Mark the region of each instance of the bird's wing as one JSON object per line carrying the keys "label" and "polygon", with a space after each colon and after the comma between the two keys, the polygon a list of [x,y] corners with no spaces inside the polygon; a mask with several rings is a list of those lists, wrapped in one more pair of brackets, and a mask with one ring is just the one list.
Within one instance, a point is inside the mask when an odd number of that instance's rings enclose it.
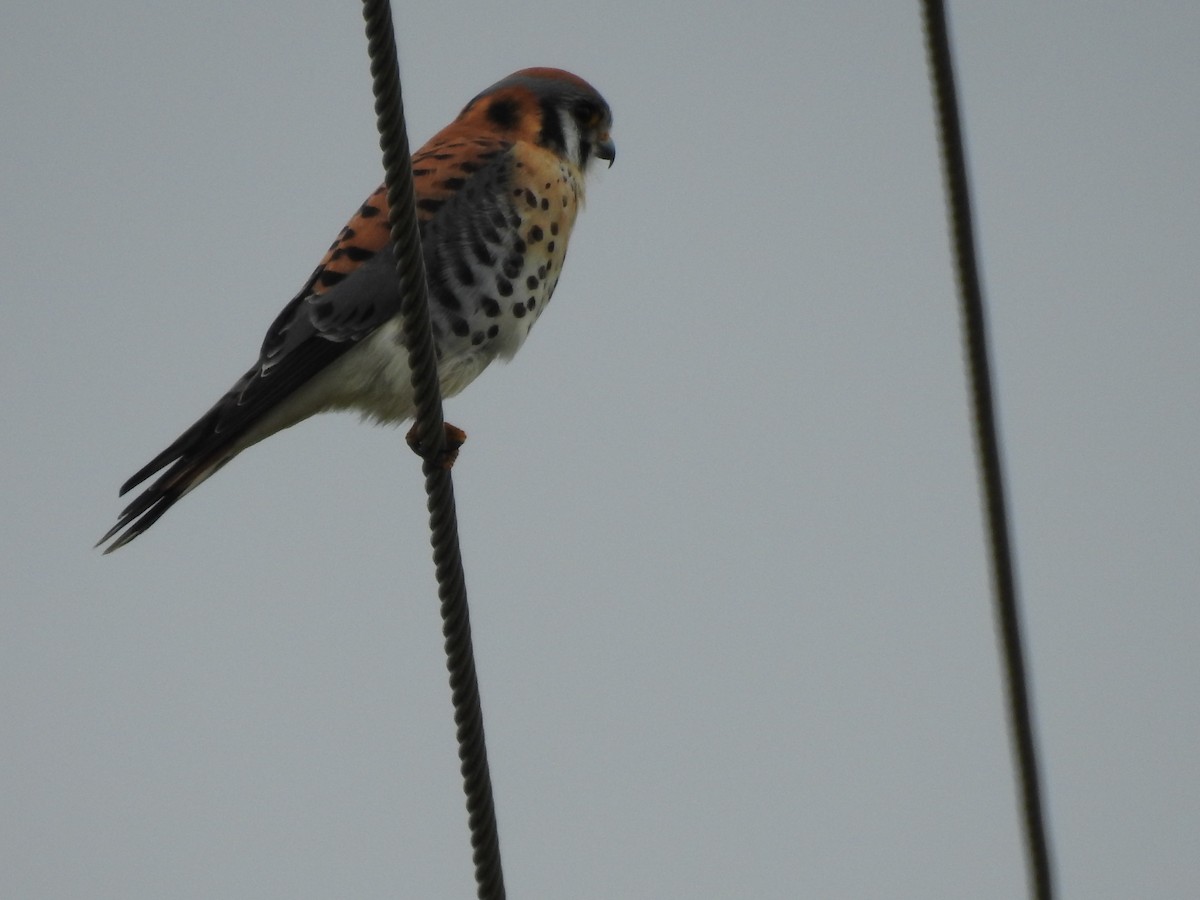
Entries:
{"label": "bird's wing", "polygon": [[[147,529],[172,505],[255,439],[255,427],[305,384],[351,348],[399,313],[400,303],[394,259],[390,251],[386,194],[382,186],[362,205],[341,232],[301,291],[287,304],[267,330],[258,360],[208,412],[125,482],[120,489],[121,496],[165,468],[156,480],[132,501],[98,545],[122,533],[105,552],[117,549]],[[464,185],[494,178],[508,143],[493,139],[466,140],[450,126],[413,157],[418,219],[423,234],[433,220],[467,214],[467,204],[452,202]],[[431,248],[425,247],[425,259],[430,260]]]}
{"label": "bird's wing", "polygon": [[[188,470],[209,467],[234,446],[266,415],[307,381],[400,311],[395,269],[390,252],[382,252],[387,245],[386,226],[380,229],[356,228],[365,210],[372,208],[369,201],[357,213],[301,291],[283,309],[267,331],[258,360],[213,407],[177,439],[122,485],[121,495],[171,463],[185,463]],[[344,265],[332,266],[352,258],[354,268]],[[346,236],[358,239],[351,245]]]}
{"label": "bird's wing", "polygon": [[397,313],[399,308],[396,273],[390,252],[383,250],[371,256],[335,285],[320,293],[300,294],[288,304],[269,330],[260,358],[215,405],[166,448],[122,485],[122,495],[161,470],[167,469],[123,511],[116,524],[98,543],[104,543],[122,530],[126,531],[105,552],[120,548],[153,524],[169,507],[256,439],[250,436],[258,424],[306,382]]}

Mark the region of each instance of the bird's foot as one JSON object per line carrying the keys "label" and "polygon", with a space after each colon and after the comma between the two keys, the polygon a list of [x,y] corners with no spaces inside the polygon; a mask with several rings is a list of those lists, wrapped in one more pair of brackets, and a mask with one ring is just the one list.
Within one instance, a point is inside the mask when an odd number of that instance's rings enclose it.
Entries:
{"label": "bird's foot", "polygon": [[406,436],[406,440],[412,451],[425,460],[444,470],[450,470],[457,458],[459,450],[465,442],[467,437],[465,432],[449,423],[444,421],[445,446],[441,453],[434,453],[423,446],[420,440],[418,425],[414,424]]}

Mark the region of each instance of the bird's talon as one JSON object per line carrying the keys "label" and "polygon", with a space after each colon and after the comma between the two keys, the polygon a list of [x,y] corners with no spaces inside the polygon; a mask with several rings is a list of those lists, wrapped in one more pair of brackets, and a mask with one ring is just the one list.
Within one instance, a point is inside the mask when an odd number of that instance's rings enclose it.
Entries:
{"label": "bird's talon", "polygon": [[445,438],[445,446],[441,453],[434,457],[424,447],[420,440],[418,427],[415,423],[406,436],[406,441],[415,454],[444,470],[449,471],[457,459],[459,451],[465,442],[467,437],[465,432],[449,423],[443,423]]}

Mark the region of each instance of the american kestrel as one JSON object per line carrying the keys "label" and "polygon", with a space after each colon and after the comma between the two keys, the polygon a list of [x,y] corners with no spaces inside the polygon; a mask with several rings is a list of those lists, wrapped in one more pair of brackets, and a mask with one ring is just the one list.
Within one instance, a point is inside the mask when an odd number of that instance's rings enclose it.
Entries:
{"label": "american kestrel", "polygon": [[[550,67],[517,71],[476,96],[453,121],[412,156],[415,194],[441,388],[446,397],[459,393],[496,358],[511,359],[550,300],[559,279],[572,227],[583,201],[585,174],[596,159],[614,161],[610,107],[597,91],[577,75]],[[268,328],[257,363],[202,417],[123,485],[121,495],[165,469],[127,508],[97,546],[111,540],[107,553],[127,544],[156,522],[173,504],[247,447],[320,411],[352,409],[377,422],[399,423],[415,414],[407,355],[400,339],[399,298],[393,253],[390,249],[386,192],[381,186],[354,214],[301,290]]]}

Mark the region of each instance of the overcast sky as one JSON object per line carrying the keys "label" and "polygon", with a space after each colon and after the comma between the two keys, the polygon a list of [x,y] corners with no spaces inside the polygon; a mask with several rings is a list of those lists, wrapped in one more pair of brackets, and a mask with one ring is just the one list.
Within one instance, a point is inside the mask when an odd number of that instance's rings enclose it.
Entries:
{"label": "overcast sky", "polygon": [[[554,302],[513,364],[491,369],[446,411],[471,437],[454,472],[509,896],[525,898],[1017,898],[1025,882],[925,56],[917,3],[443,2],[396,9],[411,140],[418,146],[483,88],[519,67],[554,64],[579,72],[611,101],[619,159],[592,186]],[[18,898],[426,898],[474,895],[419,466],[398,432],[330,415],[283,433],[237,459],[131,546],[107,558],[90,548],[120,512],[117,486],[202,413],[254,359],[265,329],[381,174],[361,14],[356,2],[12,4],[0,66],[0,236],[7,272],[0,337],[0,609],[0,896]],[[1200,609],[1199,318],[1200,4],[1180,2],[950,4],[972,169],[1049,813],[1064,898],[1190,897],[1200,881]]]}

